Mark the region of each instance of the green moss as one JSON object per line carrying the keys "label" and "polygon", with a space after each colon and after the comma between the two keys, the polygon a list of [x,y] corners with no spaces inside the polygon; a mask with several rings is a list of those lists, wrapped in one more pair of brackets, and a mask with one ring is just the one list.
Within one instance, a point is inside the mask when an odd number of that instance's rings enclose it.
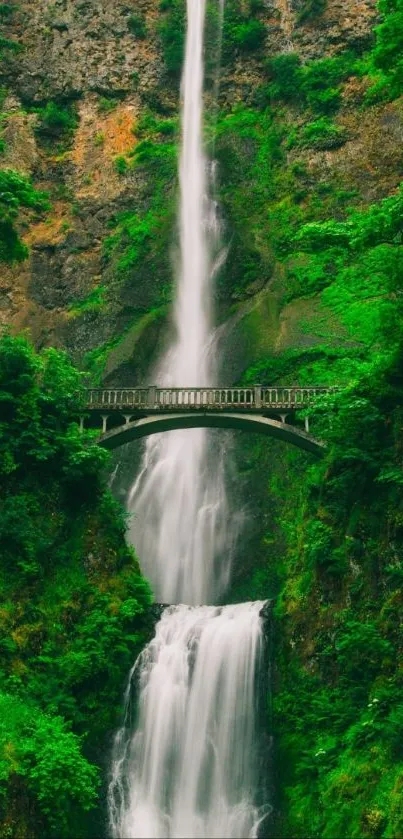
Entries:
{"label": "green moss", "polygon": [[142,352],[141,341],[146,345],[146,334],[151,326],[166,315],[165,306],[142,314],[137,314],[129,324],[118,335],[86,354],[84,358],[84,366],[91,374],[92,380],[97,384],[101,383],[105,377],[116,370],[123,364],[132,360],[135,355],[138,360]]}
{"label": "green moss", "polygon": [[87,297],[71,306],[69,310],[72,317],[77,317],[86,312],[103,311],[106,307],[106,286],[100,285],[92,291],[90,293]]}

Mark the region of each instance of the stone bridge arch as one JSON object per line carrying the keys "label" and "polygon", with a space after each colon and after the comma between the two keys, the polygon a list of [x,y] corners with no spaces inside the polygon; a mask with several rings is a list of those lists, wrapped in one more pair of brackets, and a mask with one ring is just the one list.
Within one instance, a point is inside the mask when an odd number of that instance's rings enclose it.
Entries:
{"label": "stone bridge arch", "polygon": [[99,439],[99,444],[108,450],[112,450],[135,440],[139,440],[148,436],[168,431],[195,428],[217,428],[237,430],[258,433],[281,440],[286,443],[291,444],[320,458],[326,452],[326,445],[305,431],[295,426],[261,415],[249,415],[232,413],[197,412],[184,414],[165,414],[153,415],[131,420],[102,434]]}

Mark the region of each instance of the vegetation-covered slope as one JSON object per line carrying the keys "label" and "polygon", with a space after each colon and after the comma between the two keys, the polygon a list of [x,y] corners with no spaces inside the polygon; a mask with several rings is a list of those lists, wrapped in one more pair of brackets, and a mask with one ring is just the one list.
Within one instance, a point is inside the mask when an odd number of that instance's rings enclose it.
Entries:
{"label": "vegetation-covered slope", "polygon": [[243,373],[244,381],[345,385],[345,392],[326,401],[311,414],[311,428],[331,444],[323,464],[313,467],[302,455],[244,440],[243,462],[253,485],[253,472],[271,474],[261,503],[269,508],[260,564],[249,583],[243,579],[238,592],[243,598],[276,592],[274,726],[277,742],[279,836],[322,837],[402,836],[403,831],[402,688],[401,684],[402,536],[402,212],[400,151],[389,144],[388,125],[401,124],[402,9],[399,2],[380,4],[381,20],[371,50],[358,54],[352,51],[302,64],[296,53],[277,57],[267,63],[267,83],[256,91],[256,104],[242,105],[219,120],[217,146],[223,172],[223,200],[237,240],[223,281],[230,285],[234,276],[236,297],[246,298],[249,284],[259,283],[270,303],[246,306],[238,335],[246,334],[245,347],[252,364]]}
{"label": "vegetation-covered slope", "polygon": [[107,489],[104,476],[107,454],[81,435],[73,418],[82,397],[80,377],[62,354],[50,349],[37,356],[25,340],[4,335],[0,340],[0,585],[1,593],[0,626],[1,663],[0,678],[0,829],[3,836],[93,836],[104,832],[104,813],[98,806],[110,738],[119,718],[123,684],[127,673],[149,630],[147,613],[152,597],[131,550],[125,545],[125,520]]}

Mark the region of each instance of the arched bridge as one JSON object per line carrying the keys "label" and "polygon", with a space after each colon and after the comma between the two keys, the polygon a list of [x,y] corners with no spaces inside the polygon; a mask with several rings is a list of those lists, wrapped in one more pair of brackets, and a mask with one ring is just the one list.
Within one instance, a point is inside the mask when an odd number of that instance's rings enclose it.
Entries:
{"label": "arched bridge", "polygon": [[[99,444],[108,449],[114,449],[128,442],[154,434],[170,430],[201,427],[229,428],[256,432],[280,439],[321,457],[326,449],[326,444],[311,435],[307,418],[302,426],[298,424],[297,412],[307,407],[324,394],[335,392],[339,388],[309,387],[268,387],[258,385],[251,387],[227,388],[163,388],[155,387],[107,389],[98,388],[89,390],[87,394],[87,417],[100,428]],[[81,415],[80,424],[84,428],[85,417]]]}

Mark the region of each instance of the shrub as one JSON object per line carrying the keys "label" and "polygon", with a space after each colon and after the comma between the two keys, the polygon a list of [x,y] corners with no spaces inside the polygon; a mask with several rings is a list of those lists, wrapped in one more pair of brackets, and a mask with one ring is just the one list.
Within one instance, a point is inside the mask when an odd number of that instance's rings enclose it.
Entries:
{"label": "shrub", "polygon": [[309,147],[318,150],[329,150],[336,149],[345,144],[348,138],[347,132],[344,128],[337,125],[327,118],[323,117],[311,123],[304,127],[299,138],[298,145]]}
{"label": "shrub", "polygon": [[129,167],[126,158],[123,156],[119,156],[115,159],[114,164],[114,165],[116,172],[120,175],[124,175],[127,171]]}
{"label": "shrub", "polygon": [[95,146],[99,147],[104,145],[105,141],[105,133],[101,131],[98,131],[95,136],[94,141]]}
{"label": "shrub", "polygon": [[131,15],[128,19],[128,28],[131,33],[140,39],[144,39],[147,34],[147,28],[145,18],[143,14],[136,13]]}
{"label": "shrub", "polygon": [[100,97],[98,104],[98,111],[101,113],[109,113],[113,111],[117,107],[118,103],[118,99],[104,97]]}
{"label": "shrub", "polygon": [[9,262],[20,261],[27,257],[28,251],[26,247],[21,241],[17,232],[15,225],[21,207],[42,211],[49,208],[47,197],[44,193],[36,191],[28,178],[12,170],[0,170],[0,262]]}
{"label": "shrub", "polygon": [[185,23],[182,0],[169,0],[161,5],[161,10],[167,12],[159,25],[159,33],[161,40],[163,51],[164,60],[168,75],[178,79],[182,71],[185,37]]}
{"label": "shrub", "polygon": [[403,10],[398,0],[384,0],[380,5],[380,9],[385,13],[384,21],[375,29],[376,37],[376,45],[373,53],[374,63],[376,67],[384,71],[391,87],[391,91],[394,96],[399,96],[403,89]]}
{"label": "shrub", "polygon": [[67,134],[72,132],[77,126],[77,117],[71,105],[61,106],[52,101],[47,103],[46,107],[40,111],[40,115],[38,124],[36,130],[39,135],[50,139],[60,138]]}
{"label": "shrub", "polygon": [[322,15],[326,8],[327,4],[327,0],[302,0],[302,4],[299,10],[297,17],[297,23],[300,24],[304,23]]}
{"label": "shrub", "polygon": [[295,53],[290,53],[277,56],[268,60],[266,67],[271,80],[268,92],[270,97],[275,100],[294,101],[309,105],[318,114],[332,114],[338,109],[341,99],[340,83],[354,71],[355,64],[353,54],[347,53],[336,57],[317,60],[302,65],[299,55]]}
{"label": "shrub", "polygon": [[178,129],[178,123],[177,119],[160,119],[151,111],[146,111],[136,125],[134,131],[137,137],[145,138],[149,139],[158,137],[158,135],[169,136],[174,136]]}
{"label": "shrub", "polygon": [[9,779],[13,776],[25,779],[26,787],[38,802],[39,808],[52,830],[52,835],[68,837],[72,826],[68,824],[72,806],[76,806],[79,812],[93,808],[96,799],[99,780],[97,768],[89,763],[82,755],[80,739],[68,730],[62,718],[45,714],[37,707],[9,694],[0,693],[0,794],[6,794]]}
{"label": "shrub", "polygon": [[262,21],[256,20],[249,20],[234,26],[232,33],[233,42],[235,49],[246,53],[258,50],[263,46],[266,38],[266,28]]}
{"label": "shrub", "polygon": [[0,19],[10,17],[13,13],[14,10],[12,6],[8,3],[1,3],[0,6]]}
{"label": "shrub", "polygon": [[282,99],[283,101],[290,102],[301,97],[301,85],[303,77],[301,59],[297,53],[284,53],[268,60],[266,67],[270,78],[272,79],[269,90],[270,96],[275,100]]}
{"label": "shrub", "polygon": [[350,53],[333,58],[326,58],[311,62],[305,66],[301,88],[302,93],[308,104],[318,113],[327,114],[334,113],[340,105],[340,83],[352,72],[353,60]]}

